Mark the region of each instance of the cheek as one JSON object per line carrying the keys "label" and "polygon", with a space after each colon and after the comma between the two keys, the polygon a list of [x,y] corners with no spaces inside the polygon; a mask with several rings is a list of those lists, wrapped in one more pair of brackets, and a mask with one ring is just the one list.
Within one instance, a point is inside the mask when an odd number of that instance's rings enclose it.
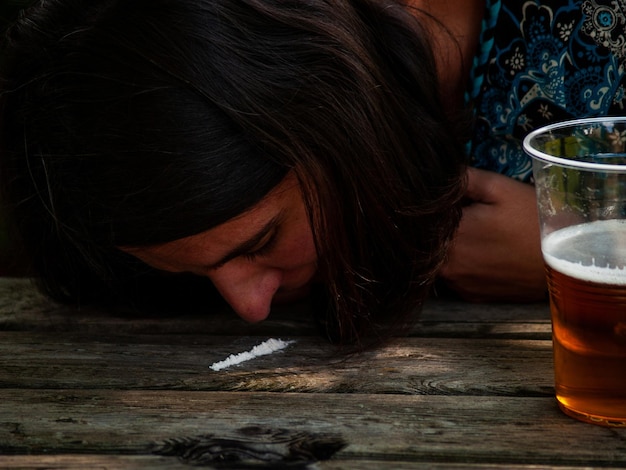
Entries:
{"label": "cheek", "polygon": [[291,260],[290,264],[297,266],[298,265],[305,265],[315,263],[317,262],[317,255],[312,234],[309,232],[309,233],[293,239],[289,245],[285,247],[285,256],[286,260]]}
{"label": "cheek", "polygon": [[283,275],[280,295],[275,300],[279,302],[286,301],[292,301],[305,296],[309,294],[309,284],[315,276],[317,272],[317,256],[312,236],[296,238],[285,250],[280,268]]}
{"label": "cheek", "polygon": [[312,233],[307,222],[298,226],[297,230],[293,230],[289,236],[287,236],[281,247],[277,250],[275,260],[277,267],[287,270],[291,270],[306,266],[317,265],[317,254]]}

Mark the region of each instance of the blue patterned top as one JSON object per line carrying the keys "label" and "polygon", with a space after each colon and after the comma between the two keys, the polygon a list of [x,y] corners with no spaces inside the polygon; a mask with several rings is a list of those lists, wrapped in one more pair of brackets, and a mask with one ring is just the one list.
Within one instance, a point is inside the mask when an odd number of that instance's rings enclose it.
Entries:
{"label": "blue patterned top", "polygon": [[626,0],[487,0],[479,50],[475,58],[466,100],[474,109],[476,121],[473,138],[468,146],[471,160],[474,166],[499,172],[524,181],[532,180],[531,163],[521,146],[522,138],[530,131],[548,123],[587,116],[626,115]]}

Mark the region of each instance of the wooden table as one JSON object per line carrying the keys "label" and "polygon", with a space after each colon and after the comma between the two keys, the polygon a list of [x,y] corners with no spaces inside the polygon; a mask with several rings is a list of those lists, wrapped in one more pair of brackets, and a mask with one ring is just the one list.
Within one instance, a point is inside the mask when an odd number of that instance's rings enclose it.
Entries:
{"label": "wooden table", "polygon": [[[319,336],[303,305],[279,309],[268,321],[258,325],[246,325],[231,314],[200,315],[178,314],[159,318],[124,316],[119,312],[63,308],[38,296],[27,280],[0,279],[0,468],[86,468],[192,469],[191,464],[217,468],[399,469],[512,468],[555,468],[626,467],[626,430],[583,424],[562,414],[554,399],[548,304],[518,305],[475,305],[438,300],[429,302],[411,335],[381,348],[353,356],[344,356]],[[247,351],[271,337],[294,342],[284,349],[217,372],[208,367],[232,354]]]}

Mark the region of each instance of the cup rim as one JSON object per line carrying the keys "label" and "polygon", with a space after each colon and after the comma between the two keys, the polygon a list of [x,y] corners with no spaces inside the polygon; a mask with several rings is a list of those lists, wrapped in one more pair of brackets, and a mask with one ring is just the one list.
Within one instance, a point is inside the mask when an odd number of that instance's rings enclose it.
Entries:
{"label": "cup rim", "polygon": [[617,117],[606,116],[604,117],[582,118],[563,121],[547,125],[536,129],[529,133],[523,140],[523,149],[533,158],[562,166],[580,169],[597,170],[608,172],[618,172],[622,173],[626,172],[626,164],[609,164],[580,161],[554,156],[538,150],[531,146],[530,141],[538,135],[558,129],[562,129],[579,125],[606,122],[617,122],[626,124],[626,116]]}

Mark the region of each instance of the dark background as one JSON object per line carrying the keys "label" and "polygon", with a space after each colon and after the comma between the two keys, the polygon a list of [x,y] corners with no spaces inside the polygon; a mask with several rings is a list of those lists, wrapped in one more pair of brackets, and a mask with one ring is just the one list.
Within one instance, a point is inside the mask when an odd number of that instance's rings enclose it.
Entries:
{"label": "dark background", "polygon": [[16,16],[18,11],[34,1],[32,0],[0,0],[0,31],[4,31],[8,25]]}
{"label": "dark background", "polygon": [[[25,270],[24,266],[20,262],[14,246],[12,246],[8,239],[4,220],[0,207],[0,276],[13,275],[19,275],[23,274]],[[5,30],[10,23],[17,17],[19,10],[25,7],[29,4],[33,3],[33,0],[0,0],[0,38],[2,38]]]}

